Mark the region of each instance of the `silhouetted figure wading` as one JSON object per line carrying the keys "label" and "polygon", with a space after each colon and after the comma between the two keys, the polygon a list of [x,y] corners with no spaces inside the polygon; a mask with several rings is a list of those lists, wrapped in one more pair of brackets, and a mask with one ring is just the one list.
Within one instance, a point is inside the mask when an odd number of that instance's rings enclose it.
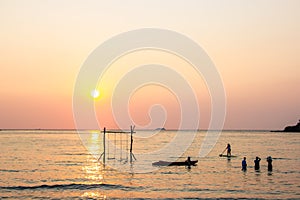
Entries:
{"label": "silhouetted figure wading", "polygon": [[267,157],[268,167],[268,171],[272,171],[272,157],[270,156]]}
{"label": "silhouetted figure wading", "polygon": [[247,170],[247,165],[246,158],[245,156],[242,162],[242,170],[245,171]]}
{"label": "silhouetted figure wading", "polygon": [[255,167],[254,165],[255,170],[259,170],[260,168],[260,163],[261,159],[262,158],[256,157],[255,161],[254,159]]}

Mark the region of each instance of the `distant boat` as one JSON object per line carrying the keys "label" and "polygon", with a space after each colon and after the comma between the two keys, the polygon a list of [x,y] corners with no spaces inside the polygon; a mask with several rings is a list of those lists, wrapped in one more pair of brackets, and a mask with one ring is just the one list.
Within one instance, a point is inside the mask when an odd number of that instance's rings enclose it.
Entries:
{"label": "distant boat", "polygon": [[156,128],[155,131],[166,131],[166,129],[164,128]]}
{"label": "distant boat", "polygon": [[[163,161],[160,161],[152,163],[152,165],[157,166],[189,166],[188,162],[187,161],[179,162],[173,162]],[[198,161],[199,160],[193,160],[195,161],[190,161],[190,165],[195,166]]]}

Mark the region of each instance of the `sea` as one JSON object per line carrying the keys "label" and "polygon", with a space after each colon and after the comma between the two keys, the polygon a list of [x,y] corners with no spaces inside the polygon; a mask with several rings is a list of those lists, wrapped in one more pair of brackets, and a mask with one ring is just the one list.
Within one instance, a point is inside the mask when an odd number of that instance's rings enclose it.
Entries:
{"label": "sea", "polygon": [[[285,133],[265,131],[222,131],[210,139],[209,147],[206,154],[200,153],[207,135],[209,139],[211,133],[206,131],[137,131],[133,134],[132,153],[130,155],[131,133],[105,133],[95,130],[0,130],[0,199],[300,199],[300,133]],[[185,161],[188,155],[199,163],[195,166],[153,166],[151,163],[161,160],[168,161]],[[231,143],[233,158],[220,157],[228,143]],[[256,156],[261,157],[260,170],[254,170],[254,160]],[[272,156],[273,171],[268,171],[266,157]],[[246,171],[241,171],[241,162],[246,156],[248,166]],[[174,139],[179,135],[190,140],[182,140],[182,144]]]}

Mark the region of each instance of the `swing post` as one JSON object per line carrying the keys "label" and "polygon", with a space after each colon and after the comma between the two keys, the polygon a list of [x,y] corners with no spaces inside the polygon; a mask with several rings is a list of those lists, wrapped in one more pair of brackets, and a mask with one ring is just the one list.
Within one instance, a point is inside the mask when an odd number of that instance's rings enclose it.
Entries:
{"label": "swing post", "polygon": [[133,157],[136,161],[136,159],[133,153],[132,154],[133,142],[133,134],[135,126],[132,126],[131,124],[130,128],[131,130],[130,135],[131,133],[130,147],[130,162],[134,161],[133,160]]}
{"label": "swing post", "polygon": [[106,159],[105,160],[106,156],[106,140],[105,142],[106,138],[106,129],[104,126],[103,135],[103,149],[104,147],[103,154],[103,162],[105,165],[105,161]]}

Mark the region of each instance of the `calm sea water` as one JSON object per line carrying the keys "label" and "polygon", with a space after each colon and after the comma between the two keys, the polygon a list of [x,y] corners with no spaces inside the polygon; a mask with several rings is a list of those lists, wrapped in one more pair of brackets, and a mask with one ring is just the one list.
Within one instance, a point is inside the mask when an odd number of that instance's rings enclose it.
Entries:
{"label": "calm sea water", "polygon": [[[90,154],[91,149],[102,151],[102,137],[100,132],[81,132],[81,136],[90,138],[89,146],[85,147],[76,131],[45,131],[41,130],[31,131],[0,131],[0,198],[24,199],[52,199],[73,198],[90,199],[133,198],[242,198],[283,199],[300,199],[300,134],[294,133],[274,133],[263,131],[223,131],[214,147],[208,155],[202,158],[198,157],[200,148],[205,132],[198,131],[193,143],[178,160],[185,160],[187,155],[192,156],[192,160],[199,159],[199,164],[190,169],[180,166],[162,167],[146,166],[153,171],[144,173],[135,173],[135,166],[141,163],[139,158],[130,165],[127,154],[121,154],[118,148],[110,148],[106,157],[108,164],[119,163],[131,167],[130,173],[114,169],[97,161],[98,159]],[[161,147],[161,145],[169,142],[176,132],[166,131],[160,135],[156,135],[155,139],[134,139],[133,153],[150,152]],[[232,146],[232,154],[238,156],[229,160],[218,156],[224,149],[229,141]],[[262,158],[260,171],[255,171],[253,167],[253,161],[257,155]],[[273,158],[273,171],[268,173],[266,158],[270,154]],[[241,171],[241,161],[244,156],[247,156],[248,168],[246,172]],[[120,147],[127,152],[127,147],[116,142],[115,145]],[[110,135],[111,139],[122,137],[117,135]],[[184,134],[188,136],[189,132],[180,132]]]}

